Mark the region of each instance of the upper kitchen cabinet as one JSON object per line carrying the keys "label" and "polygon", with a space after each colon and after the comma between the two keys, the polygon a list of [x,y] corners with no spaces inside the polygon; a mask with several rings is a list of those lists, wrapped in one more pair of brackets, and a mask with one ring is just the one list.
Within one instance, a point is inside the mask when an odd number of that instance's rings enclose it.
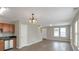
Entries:
{"label": "upper kitchen cabinet", "polygon": [[0,32],[4,32],[13,33],[15,32],[15,25],[13,24],[1,23],[0,24]]}
{"label": "upper kitchen cabinet", "polygon": [[0,23],[0,29],[2,29],[3,25],[4,24]]}
{"label": "upper kitchen cabinet", "polygon": [[3,28],[3,24],[1,22],[0,24],[0,32],[2,32]]}
{"label": "upper kitchen cabinet", "polygon": [[10,33],[14,33],[15,31],[15,25],[14,24],[10,24],[9,27],[9,31]]}
{"label": "upper kitchen cabinet", "polygon": [[3,27],[3,32],[9,32],[9,24],[5,24],[4,22]]}

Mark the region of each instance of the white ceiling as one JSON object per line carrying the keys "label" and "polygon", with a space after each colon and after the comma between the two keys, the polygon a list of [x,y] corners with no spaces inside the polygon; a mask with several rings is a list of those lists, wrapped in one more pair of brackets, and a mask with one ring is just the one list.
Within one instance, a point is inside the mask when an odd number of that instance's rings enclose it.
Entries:
{"label": "white ceiling", "polygon": [[11,8],[10,6],[8,9],[8,11],[7,11],[2,15],[0,15],[0,20],[9,21],[9,22],[18,20],[25,21],[30,19],[28,18],[30,18],[32,13],[34,13],[36,18],[37,18],[40,24],[44,26],[49,26],[49,24],[56,25],[60,25],[65,24],[63,25],[70,24],[74,17],[77,12],[77,8],[65,7],[21,7],[23,8],[19,7],[20,8],[16,7],[17,8],[13,7]]}

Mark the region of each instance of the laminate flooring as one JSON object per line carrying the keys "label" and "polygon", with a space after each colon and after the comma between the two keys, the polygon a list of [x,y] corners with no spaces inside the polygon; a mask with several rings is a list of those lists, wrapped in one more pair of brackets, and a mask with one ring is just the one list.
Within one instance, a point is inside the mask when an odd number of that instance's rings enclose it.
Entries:
{"label": "laminate flooring", "polygon": [[37,43],[29,46],[24,47],[20,49],[13,49],[9,51],[73,51],[72,46],[71,48],[70,42],[59,41],[49,40],[44,40],[42,41]]}

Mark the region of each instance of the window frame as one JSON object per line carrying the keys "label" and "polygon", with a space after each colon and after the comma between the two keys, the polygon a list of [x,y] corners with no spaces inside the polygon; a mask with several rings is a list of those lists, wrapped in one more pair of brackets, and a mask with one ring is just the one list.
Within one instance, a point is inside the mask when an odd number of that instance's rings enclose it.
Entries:
{"label": "window frame", "polygon": [[[66,29],[67,31],[66,27],[60,27],[60,37],[66,37],[67,35],[66,36],[67,32]],[[64,31],[62,31],[61,30],[62,28],[66,30]],[[63,35],[62,36],[62,32],[65,34]]]}
{"label": "window frame", "polygon": [[[67,28],[65,27],[55,27],[54,30],[54,37],[63,37],[67,37]],[[65,28],[66,29],[65,32],[65,36],[61,36],[61,28]],[[55,29],[58,28],[59,28],[59,30],[58,33],[59,31],[58,36],[55,35]]]}
{"label": "window frame", "polygon": [[[59,32],[60,31],[59,27],[55,27],[54,29],[54,37],[59,37],[60,33]],[[56,34],[55,31],[57,28],[58,30],[58,36],[55,35]]]}

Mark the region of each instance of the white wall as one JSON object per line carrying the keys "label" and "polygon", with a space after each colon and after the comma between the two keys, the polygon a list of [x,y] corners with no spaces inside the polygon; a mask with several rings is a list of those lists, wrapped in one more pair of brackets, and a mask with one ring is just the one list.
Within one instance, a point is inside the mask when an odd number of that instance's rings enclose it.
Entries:
{"label": "white wall", "polygon": [[[42,41],[42,36],[41,36],[41,33],[39,27],[37,25],[33,25],[33,24],[22,23],[24,22],[16,21],[16,22],[14,22],[15,23],[15,28],[16,30],[15,31],[16,33],[15,34],[17,36],[17,48],[21,48],[25,46],[28,46],[36,43]],[[24,29],[22,29],[21,25],[22,26],[22,24],[25,24],[25,26],[27,26],[27,30]],[[23,36],[19,34],[23,34],[23,32],[22,31],[25,31],[26,32],[26,35]],[[26,37],[24,38],[24,36],[26,36]],[[26,40],[23,40],[23,38]],[[26,35],[27,35],[27,36]],[[22,36],[22,37],[21,36]],[[23,38],[22,37],[23,37]],[[25,39],[26,38],[26,39]],[[24,42],[25,41],[25,42]]]}
{"label": "white wall", "polygon": [[77,34],[78,38],[79,38],[79,11],[74,18],[71,25],[72,27],[72,35],[71,44],[74,50],[75,50],[76,47],[78,50],[79,47],[79,39],[77,41],[78,41],[77,43],[78,45],[77,46],[73,43],[75,43],[75,22],[78,21],[78,28],[77,26],[78,33]]}
{"label": "white wall", "polygon": [[78,20],[77,28],[78,32],[77,34],[78,44],[78,50],[79,48],[79,18]]}
{"label": "white wall", "polygon": [[23,47],[27,45],[27,40],[28,38],[27,33],[28,35],[27,30],[28,29],[27,24],[22,24],[21,22],[20,27],[19,31],[20,30],[19,32],[21,33],[19,33],[20,41],[20,47]]}
{"label": "white wall", "polygon": [[42,41],[42,37],[41,32],[38,26],[39,25],[29,24],[28,25],[28,45],[29,45]]}
{"label": "white wall", "polygon": [[18,48],[20,48],[20,44],[19,41],[20,43],[19,31],[20,31],[19,28],[19,21],[16,21],[12,23],[16,24],[15,25],[15,36],[17,37],[16,40],[17,41],[16,46]]}

